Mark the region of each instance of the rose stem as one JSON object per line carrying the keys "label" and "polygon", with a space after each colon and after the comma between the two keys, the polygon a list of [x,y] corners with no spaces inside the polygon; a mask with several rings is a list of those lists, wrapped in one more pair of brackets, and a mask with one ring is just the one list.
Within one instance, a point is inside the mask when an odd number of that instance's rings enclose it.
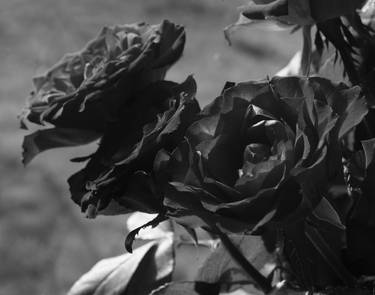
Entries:
{"label": "rose stem", "polygon": [[238,263],[249,276],[255,281],[265,294],[267,294],[272,290],[272,286],[267,280],[244,256],[241,252],[233,243],[228,236],[224,233],[214,224],[213,228],[215,232],[219,237],[223,245],[236,263]]}

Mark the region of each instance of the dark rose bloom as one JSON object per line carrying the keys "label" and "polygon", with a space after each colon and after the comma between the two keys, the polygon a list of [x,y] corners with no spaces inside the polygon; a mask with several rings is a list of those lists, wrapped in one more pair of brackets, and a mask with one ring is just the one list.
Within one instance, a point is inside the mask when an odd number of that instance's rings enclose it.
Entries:
{"label": "dark rose bloom", "polygon": [[169,67],[181,57],[185,42],[184,28],[164,20],[162,24],[153,26],[143,23],[110,27],[105,27],[96,38],[88,43],[84,49],[76,53],[67,55],[42,76],[34,78],[34,87],[26,107],[21,116],[22,127],[26,127],[27,121],[42,125],[53,124],[52,128],[40,130],[26,137],[24,143],[24,163],[29,162],[38,153],[51,148],[67,146],[74,146],[88,143],[99,138],[107,128],[108,122],[117,120],[119,114],[131,104],[138,92],[154,82],[163,80]]}
{"label": "dark rose bloom", "polygon": [[269,81],[240,83],[228,89],[202,111],[200,119],[189,127],[184,141],[171,153],[167,151],[160,151],[155,162],[155,169],[160,181],[166,183],[164,204],[168,215],[184,225],[193,228],[215,223],[228,232],[253,232],[263,225],[298,220],[313,210],[321,201],[331,180],[339,176],[342,168],[341,159],[340,139],[362,120],[368,110],[358,87],[348,88],[342,84],[333,84],[329,81],[321,78],[276,77]]}
{"label": "dark rose bloom", "polygon": [[79,204],[88,217],[95,217],[97,213],[102,214],[114,214],[127,213],[135,211],[141,211],[149,213],[160,213],[162,209],[162,197],[154,183],[153,164],[155,156],[160,149],[171,151],[181,142],[189,125],[195,121],[200,108],[195,96],[196,92],[196,84],[193,78],[189,77],[185,82],[181,84],[165,81],[156,82],[137,94],[134,100],[122,113],[118,120],[110,125],[101,140],[98,150],[92,155],[88,157],[89,160],[85,168],[71,177],[69,182],[73,200]]}

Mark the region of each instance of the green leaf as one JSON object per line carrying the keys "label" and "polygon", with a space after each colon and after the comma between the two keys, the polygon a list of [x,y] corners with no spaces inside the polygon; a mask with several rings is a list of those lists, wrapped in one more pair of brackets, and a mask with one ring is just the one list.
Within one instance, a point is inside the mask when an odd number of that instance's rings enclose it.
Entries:
{"label": "green leaf", "polygon": [[[99,262],[87,273],[80,278],[73,286],[68,293],[68,295],[113,295],[120,294],[124,295],[129,294],[147,295],[154,289],[166,283],[170,280],[173,269],[173,254],[172,239],[167,238],[157,242],[151,242],[139,248],[132,254],[126,254],[116,257],[103,260]],[[147,282],[140,284],[140,281]]]}

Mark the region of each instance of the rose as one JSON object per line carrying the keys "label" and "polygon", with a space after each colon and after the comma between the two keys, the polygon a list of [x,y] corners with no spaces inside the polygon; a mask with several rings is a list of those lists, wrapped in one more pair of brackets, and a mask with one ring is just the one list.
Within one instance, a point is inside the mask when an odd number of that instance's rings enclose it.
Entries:
{"label": "rose", "polygon": [[79,145],[88,143],[99,138],[107,128],[108,122],[117,120],[118,116],[132,104],[137,93],[153,82],[163,80],[169,67],[180,58],[184,47],[185,39],[184,28],[164,20],[162,24],[153,26],[143,23],[110,27],[105,27],[96,38],[88,43],[84,49],[76,53],[67,55],[44,75],[33,79],[35,89],[31,94],[26,108],[21,116],[22,126],[26,127],[27,121],[42,125],[46,123],[53,124],[53,128],[40,130],[26,137],[24,143],[24,162],[28,163],[36,154],[50,148]]}
{"label": "rose", "polygon": [[188,227],[206,227],[215,223],[228,232],[242,232],[253,231],[265,224],[276,224],[298,220],[313,211],[326,192],[330,181],[339,176],[342,169],[339,140],[366,116],[367,108],[358,87],[348,88],[342,84],[336,85],[322,78],[275,77],[270,81],[240,83],[228,89],[202,111],[201,118],[188,129],[185,140],[171,153],[161,150],[155,160],[155,167],[160,183],[164,183],[164,204],[168,216]]}
{"label": "rose", "polygon": [[109,215],[139,211],[150,213],[160,213],[163,209],[161,196],[154,184],[152,171],[154,158],[159,149],[173,150],[182,139],[187,128],[195,119],[200,110],[199,105],[195,98],[196,84],[193,78],[189,77],[184,83],[180,84],[164,81],[156,82],[137,95],[133,104],[122,113],[118,121],[112,123],[104,134],[97,151],[92,155],[88,157],[89,161],[84,169],[72,176],[69,180],[70,188],[73,200],[79,204],[88,217],[95,217],[97,213]]}

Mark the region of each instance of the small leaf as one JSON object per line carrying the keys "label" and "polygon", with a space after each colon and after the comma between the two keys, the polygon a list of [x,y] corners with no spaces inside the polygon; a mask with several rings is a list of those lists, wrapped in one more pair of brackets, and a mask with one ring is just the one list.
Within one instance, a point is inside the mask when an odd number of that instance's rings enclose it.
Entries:
{"label": "small leaf", "polygon": [[[159,242],[151,242],[135,250],[134,254],[126,254],[116,257],[103,260],[99,262],[87,273],[80,278],[73,286],[68,293],[68,295],[117,295],[115,294],[130,295],[135,294],[144,295],[148,294],[154,289],[169,281],[173,270],[173,254],[172,239],[164,239]],[[147,284],[140,284],[139,281],[147,282]]]}

